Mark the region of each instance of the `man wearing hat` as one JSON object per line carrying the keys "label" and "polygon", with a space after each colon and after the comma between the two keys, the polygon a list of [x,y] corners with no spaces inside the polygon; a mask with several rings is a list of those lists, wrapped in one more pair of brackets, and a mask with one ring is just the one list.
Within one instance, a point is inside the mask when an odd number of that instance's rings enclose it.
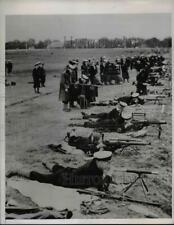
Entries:
{"label": "man wearing hat", "polygon": [[101,138],[101,135],[97,133],[93,133],[93,131],[88,137],[84,137],[78,134],[78,136],[75,129],[73,129],[69,132],[67,132],[67,134],[64,140],[67,141],[70,146],[74,146],[78,149],[79,149],[83,150],[85,154],[89,155],[93,155],[95,151],[96,153],[100,148],[97,146]]}
{"label": "man wearing hat", "polygon": [[131,92],[131,95],[121,97],[115,100],[120,101],[122,101],[126,103],[128,104],[126,105],[135,105],[139,104],[143,105],[144,103],[144,99],[139,96],[139,93],[133,92]]}
{"label": "man wearing hat", "polygon": [[143,105],[144,103],[144,99],[140,97],[142,96],[139,96],[139,93],[135,92],[133,93],[132,93],[129,105],[136,105],[140,104]]}
{"label": "man wearing hat", "polygon": [[91,84],[95,84],[94,83],[96,79],[96,77],[95,77],[97,73],[97,67],[95,63],[93,62],[91,62],[88,67],[89,77],[89,78],[91,82]]}
{"label": "man wearing hat", "polygon": [[88,76],[89,73],[88,72],[87,60],[83,60],[81,67],[81,74],[83,74],[87,76]]}
{"label": "man wearing hat", "polygon": [[76,61],[72,60],[70,60],[68,66],[67,66],[70,71],[71,77],[71,82],[73,83],[77,82],[78,78],[77,63]]}
{"label": "man wearing hat", "polygon": [[8,74],[12,73],[13,65],[13,64],[11,60],[7,60],[7,62],[5,64],[7,72],[7,74]]}
{"label": "man wearing hat", "polygon": [[121,68],[123,81],[124,83],[126,79],[128,83],[129,82],[129,78],[128,65],[126,58],[123,58],[123,60],[121,64]]}
{"label": "man wearing hat", "polygon": [[98,120],[94,122],[92,121],[86,121],[84,124],[85,127],[91,127],[92,124],[92,126],[101,127],[106,127],[110,126],[112,127],[114,126],[118,132],[124,131],[125,129],[125,118],[122,117],[122,113],[124,109],[127,105],[127,104],[123,102],[119,102],[115,108],[108,113],[104,113],[94,114],[88,115],[82,112],[82,113],[84,119],[93,118],[98,118]]}
{"label": "man wearing hat", "polygon": [[34,68],[32,72],[32,74],[34,85],[33,86],[35,93],[41,93],[39,92],[40,84],[40,74],[38,70],[39,67],[41,63],[40,62],[36,62],[38,63],[35,63]]}
{"label": "man wearing hat", "polygon": [[74,102],[77,101],[78,93],[79,91],[77,85],[74,84],[76,83],[78,79],[77,62],[73,60],[70,60],[68,66],[67,66],[69,73],[70,79],[69,94],[70,107],[74,107]]}
{"label": "man wearing hat", "polygon": [[7,179],[8,178],[15,176],[25,177],[25,178],[38,181],[42,183],[49,183],[58,186],[60,186],[72,188],[82,188],[95,187],[99,190],[106,191],[108,190],[109,184],[112,181],[111,176],[106,175],[104,178],[104,174],[108,174],[110,167],[110,161],[112,156],[112,152],[108,151],[99,151],[95,153],[93,158],[82,166],[78,167],[79,168],[64,167],[58,164],[48,163],[43,163],[43,165],[51,172],[47,174],[45,174],[34,171],[29,172],[22,169],[21,170],[17,170],[9,171],[6,175]]}
{"label": "man wearing hat", "polygon": [[71,82],[69,67],[67,66],[65,70],[61,75],[60,81],[59,96],[59,101],[60,99],[63,103],[64,104],[63,109],[64,111],[69,112],[70,110],[69,105],[70,99],[69,95],[70,97],[69,89]]}
{"label": "man wearing hat", "polygon": [[46,72],[44,68],[44,63],[40,63],[38,70],[38,72],[39,74],[42,87],[45,87],[46,76]]}
{"label": "man wearing hat", "polygon": [[81,112],[83,116],[83,119],[94,118],[98,118],[100,120],[111,119],[115,120],[115,119],[120,117],[123,110],[127,105],[125,102],[120,101],[113,110],[112,110],[108,113],[101,113],[95,114],[93,113],[89,115],[87,113]]}
{"label": "man wearing hat", "polygon": [[136,78],[137,82],[137,93],[139,93],[141,95],[146,95],[147,93],[147,84],[146,84],[149,72],[149,68],[148,66],[143,69],[141,69],[139,73],[138,73]]}

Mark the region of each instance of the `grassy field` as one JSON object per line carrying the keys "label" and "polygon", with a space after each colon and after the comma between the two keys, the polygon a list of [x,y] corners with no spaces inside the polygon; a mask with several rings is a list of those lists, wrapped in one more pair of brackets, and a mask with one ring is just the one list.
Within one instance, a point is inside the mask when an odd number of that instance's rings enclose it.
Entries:
{"label": "grassy field", "polygon": [[[11,59],[14,63],[14,72],[21,73],[23,73],[20,75],[25,75],[25,73],[31,73],[33,66],[37,61],[41,61],[45,62],[45,66],[48,72],[60,72],[68,61],[69,60],[78,58],[81,62],[83,59],[94,58],[99,60],[101,56],[105,56],[110,59],[113,60],[124,55],[127,56],[132,56],[141,54],[145,54],[146,55],[155,52],[155,50],[147,48],[141,49],[120,49],[116,48],[118,49],[56,49],[44,50],[46,49],[40,50],[15,50],[17,51],[10,50],[6,52],[6,59]],[[161,52],[164,53],[168,53],[168,49],[162,49]]]}
{"label": "grassy field", "polygon": [[[92,58],[93,57],[98,59],[104,55],[112,60],[119,56],[130,56],[138,54],[148,54],[153,51],[149,49],[61,49],[59,50],[47,50],[15,51],[10,51],[6,52],[6,59],[11,59],[14,64],[14,69],[13,74],[7,76],[8,81],[16,81],[16,86],[12,86],[6,87],[6,170],[18,167],[22,169],[33,169],[44,172],[45,170],[40,163],[44,160],[55,161],[66,166],[73,166],[75,167],[84,163],[84,157],[80,155],[64,155],[53,152],[47,148],[47,145],[53,143],[61,143],[66,133],[68,126],[72,121],[70,119],[74,117],[80,117],[82,111],[78,108],[74,108],[69,114],[62,111],[62,104],[58,101],[59,81],[60,75],[69,60],[73,58],[79,58],[80,62],[84,59]],[[144,105],[143,109],[150,115],[157,118],[165,119],[168,123],[163,129],[161,141],[157,137],[157,127],[148,127],[148,135],[143,139],[152,142],[151,146],[144,146],[134,150],[128,149],[122,154],[118,151],[115,152],[111,164],[116,167],[133,168],[140,168],[160,171],[157,176],[148,176],[147,182],[149,189],[147,196],[148,200],[156,200],[162,202],[162,208],[159,208],[147,206],[147,208],[162,218],[167,218],[171,216],[172,177],[172,108],[171,99],[166,99],[165,109],[163,115],[161,112],[161,105]],[[139,213],[129,210],[130,203],[123,204],[118,202],[109,201],[106,203],[111,212],[103,215],[74,215],[74,218],[144,218],[145,216]],[[130,84],[112,85],[103,86],[99,88],[99,99],[111,99],[115,96],[121,96],[135,90],[135,86],[130,85],[135,78],[137,72],[133,69],[130,73]],[[44,61],[47,74],[46,88],[41,90],[41,94],[35,98],[36,95],[33,90],[32,86],[29,82],[33,80],[31,75],[34,63],[38,61]],[[141,199],[145,199],[141,186],[136,186],[128,194],[134,197]],[[22,199],[14,190],[7,188],[7,199],[11,198],[23,201],[23,204],[28,205],[26,199]],[[92,107],[86,111],[94,112],[109,111],[113,107]],[[123,175],[115,171],[114,180],[121,183]],[[171,55],[170,51],[162,50],[163,55],[171,61]],[[90,132],[89,128],[82,132]],[[132,179],[132,177],[126,176],[126,179]],[[113,187],[112,192],[116,190]],[[168,86],[167,80],[165,85]]]}

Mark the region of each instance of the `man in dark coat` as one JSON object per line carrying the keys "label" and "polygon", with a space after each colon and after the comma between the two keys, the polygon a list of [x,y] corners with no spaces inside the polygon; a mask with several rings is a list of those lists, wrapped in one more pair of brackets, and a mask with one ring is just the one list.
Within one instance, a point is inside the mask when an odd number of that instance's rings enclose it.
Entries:
{"label": "man in dark coat", "polygon": [[33,86],[35,93],[41,93],[39,92],[40,84],[40,74],[38,70],[40,63],[41,62],[37,62],[34,66],[34,68],[32,72],[32,74],[34,85]]}
{"label": "man in dark coat", "polygon": [[12,73],[13,65],[12,61],[10,60],[8,60],[6,64],[7,73],[9,74]]}
{"label": "man in dark coat", "polygon": [[89,75],[88,71],[87,60],[83,60],[81,67],[81,74],[88,76]]}
{"label": "man in dark coat", "polygon": [[59,96],[59,100],[61,100],[64,105],[63,108],[64,111],[69,112],[70,110],[69,105],[68,105],[70,101],[69,90],[71,82],[71,78],[70,75],[71,77],[70,71],[68,65],[65,70],[61,75],[60,81]]}
{"label": "man in dark coat", "polygon": [[93,132],[87,137],[83,137],[79,135],[76,134],[76,130],[74,129],[73,128],[71,132],[67,132],[67,134],[64,140],[71,146],[75,146],[78,149],[80,149],[84,151],[85,153],[86,154],[90,156],[94,154],[94,152],[98,151],[99,150],[97,146],[99,144],[100,136],[99,134],[94,134]]}
{"label": "man in dark coat", "polygon": [[127,61],[123,62],[122,66],[121,64],[122,76],[124,83],[125,81],[126,79],[128,83],[129,81],[129,77],[128,66],[126,62]]}
{"label": "man in dark coat", "polygon": [[95,114],[93,113],[89,115],[83,112],[82,111],[83,119],[94,118],[98,118],[98,120],[104,120],[106,119],[115,120],[119,118],[120,118],[122,112],[125,106],[126,108],[127,104],[123,102],[119,102],[115,108],[113,109],[108,113],[101,113]]}
{"label": "man in dark coat", "polygon": [[107,175],[107,176],[104,177],[104,172],[105,174],[109,171],[109,165],[111,165],[107,162],[110,160],[112,156],[112,152],[108,151],[100,151],[95,153],[93,159],[92,159],[88,162],[82,166],[78,167],[79,168],[64,167],[58,164],[48,164],[44,163],[43,165],[48,169],[50,170],[50,174],[43,174],[35,171],[31,171],[31,172],[20,170],[22,171],[9,171],[6,175],[7,179],[8,178],[15,176],[19,176],[27,178],[27,179],[36,180],[42,183],[49,183],[58,186],[60,186],[72,188],[82,188],[95,187],[99,190],[107,191],[109,184],[110,180],[111,182],[111,177]]}
{"label": "man in dark coat", "polygon": [[45,87],[46,76],[46,72],[44,68],[44,63],[41,63],[38,69],[39,70],[39,74],[42,87]]}
{"label": "man in dark coat", "polygon": [[115,108],[108,113],[104,113],[92,114],[89,115],[82,112],[83,117],[84,119],[93,118],[97,118],[97,121],[93,122],[94,121],[86,121],[84,124],[85,127],[90,127],[94,125],[95,127],[99,127],[114,126],[116,130],[121,131],[125,129],[125,120],[122,116],[123,109],[127,106],[127,104],[123,102],[121,102],[117,104],[116,108]]}
{"label": "man in dark coat", "polygon": [[141,95],[147,95],[147,84],[146,84],[148,76],[149,71],[148,67],[143,68],[145,69],[141,69],[139,73],[138,73],[136,78],[137,82],[137,93],[139,93]]}
{"label": "man in dark coat", "polygon": [[93,63],[89,64],[88,73],[89,71],[89,78],[91,82],[91,84],[94,84],[96,73],[97,75],[97,68],[95,64],[94,65],[94,61]]}
{"label": "man in dark coat", "polygon": [[121,97],[116,100],[120,102],[121,101],[127,103],[127,105],[134,105],[139,104],[143,105],[144,103],[144,99],[139,96],[139,93],[133,93],[132,91],[131,95]]}

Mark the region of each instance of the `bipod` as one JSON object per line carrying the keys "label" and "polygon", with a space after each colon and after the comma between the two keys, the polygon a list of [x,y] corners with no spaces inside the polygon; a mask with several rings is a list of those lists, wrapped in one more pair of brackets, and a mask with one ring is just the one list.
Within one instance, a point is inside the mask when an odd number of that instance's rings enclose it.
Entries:
{"label": "bipod", "polygon": [[145,197],[147,197],[146,194],[147,191],[148,193],[148,188],[144,180],[142,175],[144,174],[142,173],[136,173],[138,174],[138,178],[137,176],[136,179],[131,182],[126,188],[124,188],[122,193],[124,196],[124,192],[125,193],[139,180],[140,180],[144,195],[145,195]]}

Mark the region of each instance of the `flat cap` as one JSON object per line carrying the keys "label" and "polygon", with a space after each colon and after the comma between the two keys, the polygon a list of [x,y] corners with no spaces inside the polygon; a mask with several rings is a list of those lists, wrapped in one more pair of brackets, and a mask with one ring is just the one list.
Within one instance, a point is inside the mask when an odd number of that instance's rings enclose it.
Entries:
{"label": "flat cap", "polygon": [[120,106],[125,107],[127,106],[127,103],[126,103],[122,101],[119,102]]}
{"label": "flat cap", "polygon": [[35,66],[42,64],[41,63],[39,60],[38,62],[33,65]]}
{"label": "flat cap", "polygon": [[110,160],[112,156],[112,152],[110,151],[99,151],[94,153],[94,158],[100,161],[109,161]]}
{"label": "flat cap", "polygon": [[89,79],[86,75],[82,74],[82,79],[87,80]]}
{"label": "flat cap", "polygon": [[68,64],[68,68],[69,68],[73,70],[76,68],[76,65]]}
{"label": "flat cap", "polygon": [[139,93],[134,92],[133,94],[132,92],[132,97],[135,98],[139,96]]}
{"label": "flat cap", "polygon": [[121,113],[121,117],[126,120],[128,120],[132,118],[132,113],[129,111],[124,111]]}

